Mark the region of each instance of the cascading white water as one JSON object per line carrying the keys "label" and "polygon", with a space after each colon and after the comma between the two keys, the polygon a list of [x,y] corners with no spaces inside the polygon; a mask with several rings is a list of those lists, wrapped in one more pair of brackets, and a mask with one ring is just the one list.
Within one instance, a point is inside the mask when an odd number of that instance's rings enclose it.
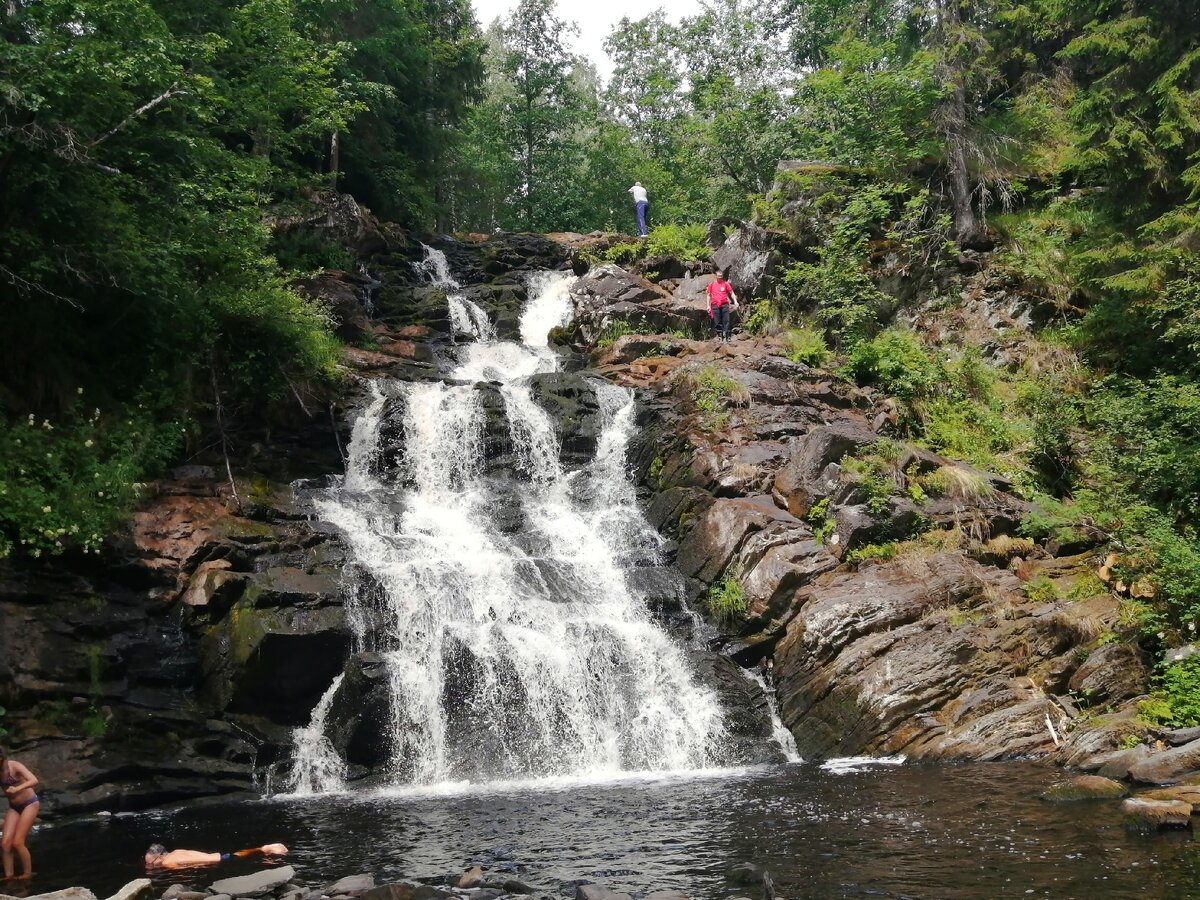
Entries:
{"label": "cascading white water", "polygon": [[326,720],[334,698],[345,676],[339,674],[334,680],[314,709],[309,726],[296,729],[293,738],[296,748],[296,765],[292,775],[292,790],[301,794],[339,790],[343,787],[346,774],[346,764],[335,751],[325,734]]}
{"label": "cascading white water", "polygon": [[[524,345],[483,339],[466,348],[450,382],[376,385],[351,438],[346,478],[319,503],[321,514],[345,534],[357,567],[377,585],[384,613],[382,630],[366,616],[353,616],[360,647],[382,651],[391,699],[390,766],[395,783],[425,785],[445,782],[705,768],[723,761],[724,718],[715,693],[692,678],[685,652],[655,622],[629,576],[636,566],[659,564],[660,539],[639,512],[625,459],[635,413],[631,391],[597,382],[601,432],[594,460],[573,470],[561,463],[555,423],[534,398],[528,377],[556,369],[556,358],[545,346],[546,330],[569,320],[569,277],[559,274],[537,280],[521,324]],[[499,392],[518,480],[485,473],[486,391]],[[382,422],[397,403],[402,411],[402,450],[396,471],[380,471]],[[306,790],[337,789],[343,776],[320,782],[327,765],[300,759]],[[296,753],[323,752],[316,713]]]}
{"label": "cascading white water", "polygon": [[422,261],[412,265],[414,269],[428,279],[432,285],[441,289],[446,293],[451,325],[456,333],[470,334],[481,340],[493,340],[496,336],[495,328],[482,308],[466,297],[459,282],[451,274],[448,261],[443,251],[422,244],[424,255]]}

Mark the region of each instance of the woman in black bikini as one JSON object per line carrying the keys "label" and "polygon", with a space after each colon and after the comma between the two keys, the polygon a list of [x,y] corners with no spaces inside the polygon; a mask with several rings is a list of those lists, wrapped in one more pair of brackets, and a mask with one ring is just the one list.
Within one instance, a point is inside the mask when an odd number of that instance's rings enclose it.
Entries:
{"label": "woman in black bikini", "polygon": [[4,878],[14,879],[14,854],[21,859],[23,873],[19,879],[30,879],[32,872],[31,856],[25,844],[25,840],[40,811],[40,801],[33,789],[38,783],[37,779],[25,765],[9,758],[4,750],[0,747],[0,782],[8,801],[8,808],[4,816],[2,848]]}

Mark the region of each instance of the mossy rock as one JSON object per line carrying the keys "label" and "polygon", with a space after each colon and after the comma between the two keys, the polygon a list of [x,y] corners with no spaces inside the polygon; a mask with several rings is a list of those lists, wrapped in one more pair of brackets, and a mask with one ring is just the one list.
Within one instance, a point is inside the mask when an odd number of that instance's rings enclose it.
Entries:
{"label": "mossy rock", "polygon": [[1072,777],[1055,784],[1041,794],[1041,799],[1054,803],[1061,803],[1094,800],[1114,800],[1123,798],[1129,793],[1126,786],[1112,779],[1090,775]]}

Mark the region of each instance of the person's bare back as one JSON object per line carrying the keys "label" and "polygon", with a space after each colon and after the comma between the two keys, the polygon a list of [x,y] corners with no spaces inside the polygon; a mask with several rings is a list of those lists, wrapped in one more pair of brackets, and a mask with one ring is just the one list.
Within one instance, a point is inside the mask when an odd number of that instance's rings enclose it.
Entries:
{"label": "person's bare back", "polygon": [[290,851],[283,843],[272,843],[259,847],[224,853],[218,852],[207,852],[183,849],[168,851],[162,844],[155,844],[148,848],[144,858],[146,867],[150,869],[164,868],[169,869],[215,864],[233,857],[245,857],[257,854],[268,856],[284,856]]}

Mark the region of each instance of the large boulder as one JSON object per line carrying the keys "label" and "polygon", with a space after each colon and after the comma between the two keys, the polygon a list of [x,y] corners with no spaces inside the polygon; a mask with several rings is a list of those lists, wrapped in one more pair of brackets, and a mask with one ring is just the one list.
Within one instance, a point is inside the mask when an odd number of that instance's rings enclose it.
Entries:
{"label": "large boulder", "polygon": [[326,733],[332,747],[349,763],[372,769],[383,765],[389,759],[392,709],[388,669],[381,653],[357,653],[347,662],[343,679],[332,699],[326,721]]}
{"label": "large boulder", "polygon": [[1129,777],[1138,782],[1161,785],[1175,784],[1200,770],[1200,739],[1190,743],[1153,755],[1131,767]]}
{"label": "large boulder", "polygon": [[776,474],[774,481],[774,494],[793,515],[804,516],[816,501],[828,496],[836,482],[836,471],[832,480],[826,474],[829,466],[837,463],[844,457],[880,439],[861,418],[846,418],[814,427],[793,443],[788,463]]}
{"label": "large boulder", "polygon": [[281,723],[295,725],[304,724],[320,696],[336,674],[340,672],[351,647],[352,635],[342,606],[326,606],[308,609],[290,608],[258,608],[244,599],[202,637],[200,648],[201,695],[214,710],[263,715]]}
{"label": "large boulder", "polygon": [[1072,693],[1085,698],[1091,704],[1114,704],[1137,697],[1145,693],[1150,677],[1150,669],[1144,654],[1134,643],[1114,643],[1100,647],[1092,652],[1070,679],[1069,688]]}
{"label": "large boulder", "polygon": [[371,331],[371,324],[363,305],[364,279],[339,271],[326,271],[314,276],[294,280],[290,285],[293,289],[318,303],[329,315],[332,320],[335,333],[343,341],[353,343],[360,341]]}
{"label": "large boulder", "polygon": [[708,327],[708,314],[706,304],[673,298],[665,289],[614,264],[605,264],[592,269],[571,287],[574,310],[574,329],[584,344],[592,345],[616,328],[650,334],[679,332],[694,333]]}
{"label": "large boulder", "polygon": [[786,257],[776,248],[779,241],[779,236],[753,225],[743,225],[718,248],[713,255],[713,263],[717,268],[726,270],[728,279],[740,297],[747,300],[767,295],[775,285],[783,267]]}

